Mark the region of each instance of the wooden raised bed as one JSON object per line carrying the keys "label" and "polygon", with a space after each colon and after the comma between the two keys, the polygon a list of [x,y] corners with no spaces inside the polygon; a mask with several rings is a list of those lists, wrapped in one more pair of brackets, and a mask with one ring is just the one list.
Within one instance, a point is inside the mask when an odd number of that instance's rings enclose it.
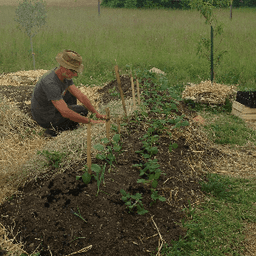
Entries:
{"label": "wooden raised bed", "polygon": [[240,118],[246,121],[256,121],[256,108],[250,108],[236,101],[234,101],[232,106],[232,110],[231,114],[232,114],[239,117]]}

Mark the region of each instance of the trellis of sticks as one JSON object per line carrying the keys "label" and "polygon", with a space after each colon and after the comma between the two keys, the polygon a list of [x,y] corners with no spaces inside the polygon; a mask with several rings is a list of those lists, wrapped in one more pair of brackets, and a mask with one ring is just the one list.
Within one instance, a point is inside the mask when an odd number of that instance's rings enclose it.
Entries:
{"label": "trellis of sticks", "polygon": [[[89,122],[87,126],[87,160],[88,172],[91,176],[92,173],[91,168],[91,125],[90,119],[89,117]],[[115,72],[119,90],[120,92],[122,103],[125,115],[125,117],[127,117],[127,113],[125,104],[124,97],[121,85],[121,81],[120,79],[118,66],[116,64],[115,68]],[[105,109],[107,118],[106,119],[106,131],[107,139],[109,139],[110,133],[110,112],[109,108],[107,108]],[[132,73],[131,76],[131,83],[133,102],[133,106],[136,107],[135,92],[134,87],[134,83]],[[140,98],[139,83],[137,77],[136,79],[137,91],[138,103],[140,106]],[[120,134],[121,131],[120,124],[122,117],[121,115],[118,119],[117,124],[118,122],[118,133]]]}

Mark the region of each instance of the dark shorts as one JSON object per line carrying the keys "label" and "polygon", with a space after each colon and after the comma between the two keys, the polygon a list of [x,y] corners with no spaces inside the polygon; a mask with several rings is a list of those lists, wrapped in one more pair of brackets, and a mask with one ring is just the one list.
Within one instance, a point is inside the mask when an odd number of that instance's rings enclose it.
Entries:
{"label": "dark shorts", "polygon": [[[54,128],[54,129],[62,131],[67,130],[72,130],[76,128],[78,124],[78,123],[71,120],[62,116],[60,112],[59,111],[55,118],[54,122],[47,123],[43,124],[39,124],[41,127],[46,128]],[[63,98],[67,105],[69,109],[70,109],[83,116],[87,116],[88,115],[88,111],[84,106],[78,105],[77,106],[77,101],[76,97],[71,94],[71,93],[67,91],[66,95]]]}

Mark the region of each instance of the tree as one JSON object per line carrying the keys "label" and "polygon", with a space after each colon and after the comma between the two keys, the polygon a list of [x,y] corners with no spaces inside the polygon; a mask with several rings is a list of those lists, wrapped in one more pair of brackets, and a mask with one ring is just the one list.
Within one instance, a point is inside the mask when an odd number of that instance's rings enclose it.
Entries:
{"label": "tree", "polygon": [[32,38],[36,35],[40,27],[44,25],[46,22],[46,16],[47,18],[45,3],[41,0],[23,0],[23,2],[20,2],[16,10],[15,9],[16,17],[14,20],[19,23],[18,24],[17,28],[21,30],[25,29],[26,34],[30,37],[31,50],[33,58],[33,66],[35,71],[35,57],[34,55]]}
{"label": "tree", "polygon": [[230,18],[232,21],[232,8],[233,0],[231,0],[230,11]]}
{"label": "tree", "polygon": [[203,51],[202,47],[203,45],[207,52],[208,51],[210,50],[210,55],[209,53],[203,56],[205,56],[209,61],[210,59],[211,67],[211,82],[213,82],[214,76],[214,68],[212,67],[219,65],[220,60],[227,51],[224,51],[217,54],[217,60],[215,64],[213,62],[213,31],[215,31],[214,37],[223,33],[223,24],[219,24],[219,23],[214,15],[213,17],[213,9],[215,8],[213,5],[213,1],[216,6],[222,7],[226,7],[230,5],[230,0],[220,0],[222,1],[216,0],[207,0],[209,1],[201,0],[191,0],[189,4],[190,5],[192,9],[197,9],[205,19],[206,19],[205,24],[209,24],[211,27],[211,39],[201,38],[200,43],[199,41],[197,55],[202,55]]}

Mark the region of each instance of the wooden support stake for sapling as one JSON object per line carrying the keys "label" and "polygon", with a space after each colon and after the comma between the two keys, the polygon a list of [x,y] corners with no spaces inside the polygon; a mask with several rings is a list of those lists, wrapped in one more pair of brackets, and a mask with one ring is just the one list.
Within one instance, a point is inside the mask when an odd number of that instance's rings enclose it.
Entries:
{"label": "wooden support stake for sapling", "polygon": [[138,79],[136,79],[137,91],[138,103],[140,106],[140,97],[139,84]]}
{"label": "wooden support stake for sapling", "polygon": [[89,122],[87,128],[87,160],[88,172],[91,176],[92,175],[91,166],[91,125],[90,118],[88,118]]}
{"label": "wooden support stake for sapling", "polygon": [[119,73],[118,67],[116,64],[115,68],[115,72],[117,80],[118,86],[120,93],[122,101],[123,107],[126,117],[127,117],[127,115],[124,99],[123,92],[121,87],[121,83]]}
{"label": "wooden support stake for sapling", "polygon": [[106,124],[106,128],[107,138],[109,141],[110,133],[110,112],[109,108],[107,108],[105,109],[107,118]]}
{"label": "wooden support stake for sapling", "polygon": [[122,117],[123,116],[120,116],[117,121],[118,125],[118,132],[120,135],[120,124]]}
{"label": "wooden support stake for sapling", "polygon": [[133,78],[131,75],[131,85],[132,89],[133,103],[133,108],[137,107],[136,106],[135,97],[134,85]]}

